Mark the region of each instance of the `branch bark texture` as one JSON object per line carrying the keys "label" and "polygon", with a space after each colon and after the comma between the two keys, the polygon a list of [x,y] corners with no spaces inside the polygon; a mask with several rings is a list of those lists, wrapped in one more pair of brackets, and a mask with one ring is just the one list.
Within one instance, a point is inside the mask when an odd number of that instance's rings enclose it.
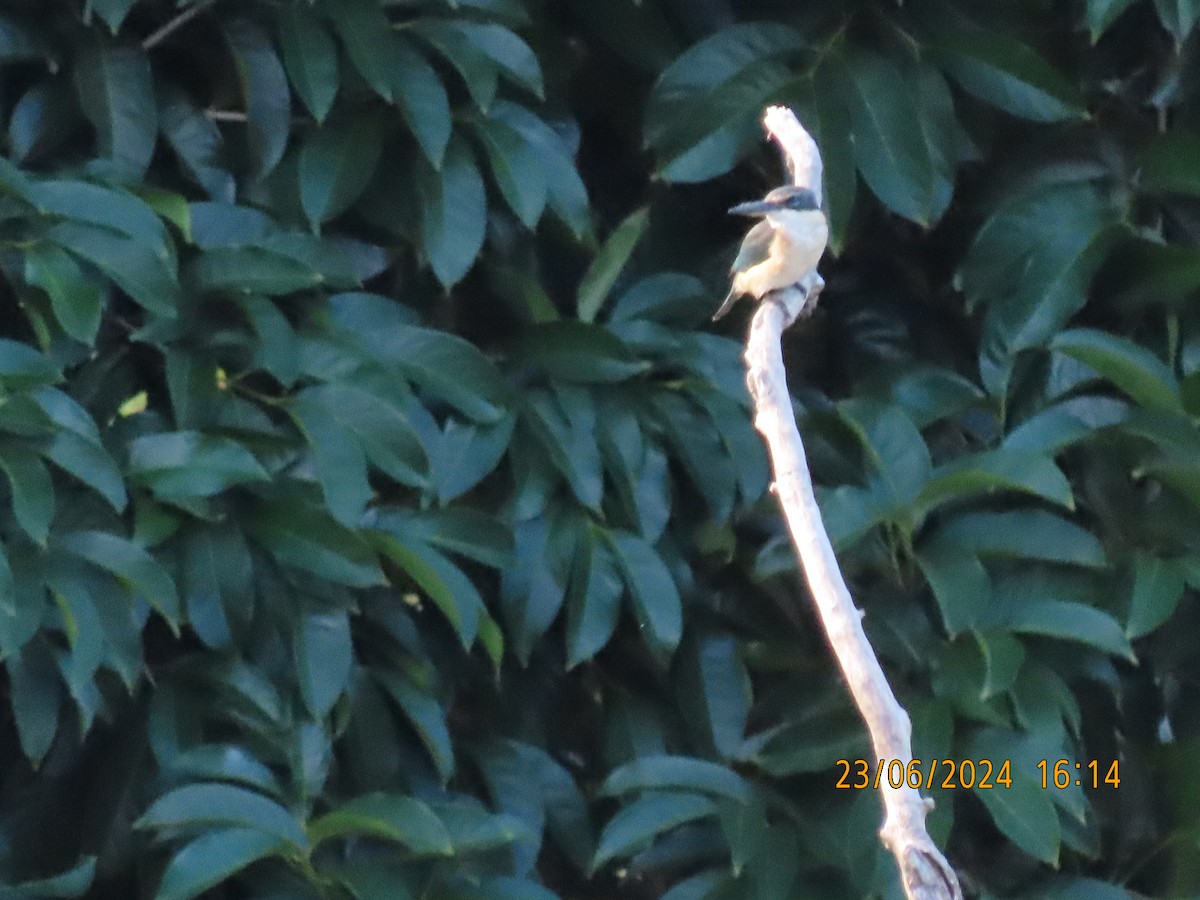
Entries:
{"label": "branch bark texture", "polygon": [[[820,515],[799,431],[796,425],[781,352],[781,332],[799,316],[811,310],[825,282],[814,270],[798,286],[767,295],[753,317],[746,348],[747,382],[755,405],[755,424],[768,445],[774,476],[774,486],[821,622],[857,706],[866,723],[876,757],[886,765],[896,760],[906,768],[912,759],[910,718],[895,698],[862,627],[862,613],[854,606]],[[885,808],[885,820],[880,832],[882,841],[897,860],[908,900],[961,900],[962,894],[956,875],[925,830],[925,817],[932,804],[907,784],[895,789],[883,779],[880,786]],[[822,163],[816,143],[788,108],[771,106],[764,115],[764,126],[781,148],[795,185],[812,189],[820,202]]]}

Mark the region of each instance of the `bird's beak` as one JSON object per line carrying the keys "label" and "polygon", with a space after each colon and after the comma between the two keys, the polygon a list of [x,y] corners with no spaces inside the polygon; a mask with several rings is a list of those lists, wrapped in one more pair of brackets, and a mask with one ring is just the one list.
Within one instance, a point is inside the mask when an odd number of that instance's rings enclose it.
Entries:
{"label": "bird's beak", "polygon": [[728,210],[729,214],[737,215],[760,216],[783,208],[782,204],[773,201],[759,200],[746,202],[735,206]]}

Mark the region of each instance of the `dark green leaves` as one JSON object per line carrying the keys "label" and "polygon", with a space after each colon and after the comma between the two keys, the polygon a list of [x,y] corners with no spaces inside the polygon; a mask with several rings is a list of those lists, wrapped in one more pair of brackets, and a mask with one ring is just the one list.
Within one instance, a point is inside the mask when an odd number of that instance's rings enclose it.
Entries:
{"label": "dark green leaves", "polygon": [[50,298],[55,315],[64,331],[73,338],[86,343],[93,341],[99,329],[103,298],[99,285],[87,278],[77,262],[63,250],[52,245],[44,245],[30,249],[25,258],[25,278],[27,282],[44,290]]}
{"label": "dark green leaves", "polygon": [[141,829],[175,829],[196,830],[218,826],[252,828],[303,849],[307,847],[308,840],[299,824],[289,812],[275,801],[247,788],[217,783],[198,783],[177,788],[158,798],[135,824]]}
{"label": "dark green leaves", "polygon": [[953,133],[948,130],[944,121],[932,117],[938,107],[922,94],[935,86],[939,76],[931,72],[904,70],[883,56],[861,53],[847,56],[836,70],[844,100],[849,111],[854,158],[863,178],[887,208],[926,227],[936,222],[945,210],[953,183]]}
{"label": "dark green leaves", "polygon": [[286,846],[280,837],[252,828],[230,828],[206,833],[185,846],[173,856],[164,874],[155,900],[190,900],[240,871],[255,861],[282,853]]}
{"label": "dark green leaves", "polygon": [[371,836],[401,844],[419,856],[448,856],[453,850],[450,836],[443,824],[427,805],[415,799],[400,795],[378,793],[358,797],[309,823],[308,833],[315,844],[334,838],[355,835]]}
{"label": "dark green leaves", "polygon": [[1041,122],[1051,122],[1084,117],[1083,99],[1076,86],[1055,70],[1030,48],[1016,41],[993,32],[963,31],[946,38],[940,49],[941,61],[948,74],[968,92],[1013,115]]}
{"label": "dark green leaves", "polygon": [[322,123],[332,107],[339,85],[339,70],[336,44],[318,17],[305,5],[297,4],[282,10],[278,20],[280,42],[285,68],[295,90],[318,123]]}
{"label": "dark green leaves", "polygon": [[677,181],[699,181],[719,175],[731,168],[741,154],[752,145],[763,106],[785,87],[792,74],[775,60],[797,54],[803,49],[806,40],[798,31],[780,22],[740,23],[713,34],[677,57],[662,73],[647,104],[644,128],[646,140],[660,152],[664,176]]}
{"label": "dark green leaves", "polygon": [[1090,184],[1070,183],[1016,196],[992,215],[979,231],[963,264],[962,281],[968,302],[987,307],[981,362],[984,384],[994,393],[1002,393],[1009,377],[1014,353],[1047,342],[1085,302],[1087,288],[1113,238],[1113,209]]}
{"label": "dark green leaves", "polygon": [[252,454],[243,446],[229,439],[188,431],[142,436],[129,445],[129,474],[134,480],[147,486],[163,499],[211,496],[240,483],[267,480],[268,475]]}
{"label": "dark green leaves", "polygon": [[451,287],[462,279],[472,266],[483,245],[487,203],[484,183],[474,159],[465,143],[455,137],[447,146],[440,170],[425,163],[418,163],[416,169],[416,184],[420,213],[420,227],[424,253],[435,274],[444,287]]}
{"label": "dark green leaves", "polygon": [[245,108],[247,141],[252,163],[252,174],[259,178],[265,177],[279,162],[286,146],[290,129],[291,97],[285,72],[268,36],[249,20],[236,20],[225,24],[225,37],[234,60]]}
{"label": "dark green leaves", "polygon": [[99,42],[84,51],[77,59],[74,76],[81,108],[96,130],[99,153],[129,168],[136,177],[144,173],[153,154],[157,132],[157,123],[154,84],[149,62],[144,52],[136,47]]}
{"label": "dark green leaves", "polygon": [[333,118],[312,132],[301,150],[299,162],[300,196],[305,213],[314,229],[351,206],[366,186],[379,160],[382,149],[382,139],[377,121],[371,116],[359,115],[347,119]]}

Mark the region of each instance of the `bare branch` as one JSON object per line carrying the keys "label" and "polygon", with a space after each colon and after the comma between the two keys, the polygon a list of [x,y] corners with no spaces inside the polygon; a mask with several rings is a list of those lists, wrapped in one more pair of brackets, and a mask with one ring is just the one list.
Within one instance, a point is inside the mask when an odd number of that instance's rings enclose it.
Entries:
{"label": "bare branch", "polygon": [[167,22],[144,39],[142,43],[142,49],[148,50],[165,40],[168,36],[207,9],[215,4],[216,0],[201,0]]}
{"label": "bare branch", "polygon": [[209,119],[215,122],[234,122],[243,123],[248,121],[248,116],[246,112],[234,110],[226,110],[206,109],[205,114]]}
{"label": "bare branch", "polygon": [[[824,629],[854,699],[868,727],[876,757],[887,765],[894,760],[906,768],[912,760],[910,719],[893,694],[861,625],[862,613],[855,606],[843,578],[817,506],[803,445],[795,422],[780,348],[781,332],[799,316],[811,310],[824,283],[814,269],[798,286],[769,294],[753,317],[745,355],[748,371],[747,381],[755,404],[755,425],[767,442],[775,478],[775,489]],[[880,838],[897,860],[908,900],[961,900],[962,892],[954,872],[925,830],[925,817],[932,804],[906,783],[894,788],[885,779],[880,785],[886,812]],[[770,107],[764,117],[764,125],[781,146],[796,185],[808,188],[820,197],[822,164],[816,144],[791,111],[784,107]]]}

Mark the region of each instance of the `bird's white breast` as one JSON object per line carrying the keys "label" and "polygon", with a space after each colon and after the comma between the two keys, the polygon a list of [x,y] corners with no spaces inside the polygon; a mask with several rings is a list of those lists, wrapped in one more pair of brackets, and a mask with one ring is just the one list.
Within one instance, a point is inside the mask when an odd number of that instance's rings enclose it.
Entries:
{"label": "bird's white breast", "polygon": [[734,285],[739,291],[761,297],[770,291],[790,286],[798,282],[810,271],[816,267],[825,249],[828,238],[828,226],[824,215],[819,211],[778,210],[768,213],[766,219],[774,231],[768,258],[735,276]]}

